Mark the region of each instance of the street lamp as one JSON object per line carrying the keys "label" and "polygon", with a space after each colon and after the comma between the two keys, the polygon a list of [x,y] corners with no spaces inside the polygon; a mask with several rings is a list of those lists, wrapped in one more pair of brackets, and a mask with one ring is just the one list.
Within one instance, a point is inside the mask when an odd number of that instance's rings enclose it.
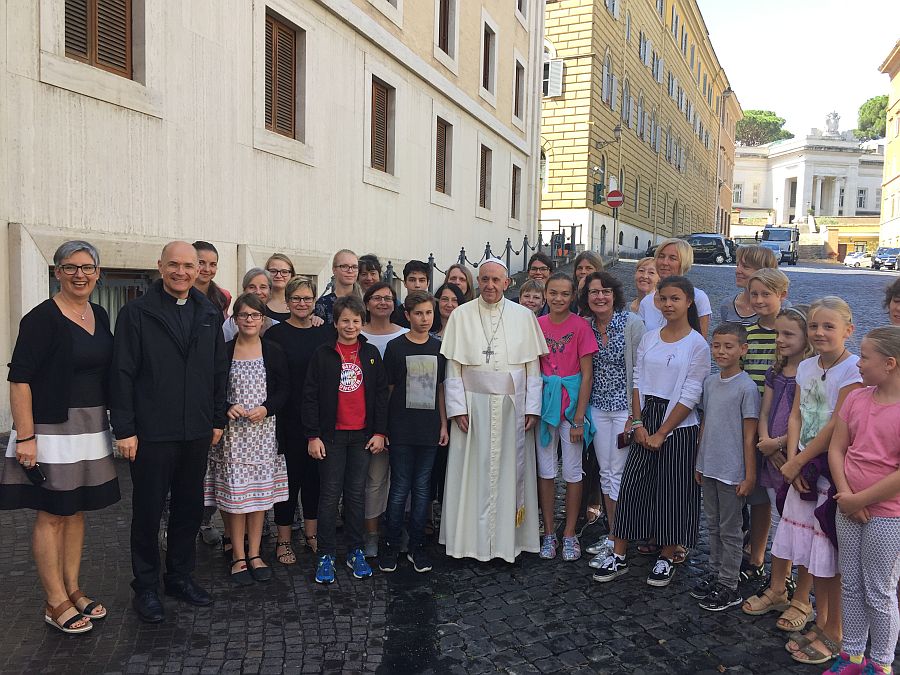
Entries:
{"label": "street lamp", "polygon": [[621,134],[622,130],[621,125],[617,124],[613,130],[614,140],[599,140],[595,142],[595,149],[600,150],[606,147],[615,143],[619,142],[621,138]]}

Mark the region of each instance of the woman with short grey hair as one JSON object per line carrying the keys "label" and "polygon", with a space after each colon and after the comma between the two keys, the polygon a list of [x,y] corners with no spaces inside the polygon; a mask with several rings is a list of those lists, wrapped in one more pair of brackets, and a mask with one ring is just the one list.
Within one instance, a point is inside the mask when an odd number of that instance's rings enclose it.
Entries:
{"label": "woman with short grey hair", "polygon": [[30,311],[21,321],[10,365],[10,404],[14,426],[0,469],[0,509],[34,509],[37,513],[32,539],[35,563],[46,597],[45,622],[64,633],[85,633],[93,628],[92,620],[104,619],[108,609],[85,595],[78,586],[85,525],[83,512],[104,508],[120,500],[116,469],[113,462],[108,417],[108,376],[112,357],[113,341],[106,310],[89,300],[100,274],[97,248],[84,241],[66,241],[54,254],[54,273],[61,290]]}
{"label": "woman with short grey hair", "polygon": [[[261,267],[254,267],[245,272],[242,282],[242,293],[252,293],[258,297],[266,304],[271,294],[272,286],[272,276],[267,270]],[[234,339],[238,333],[238,328],[233,317],[229,317],[223,324],[223,333],[226,342]],[[260,332],[261,336],[269,329],[280,322],[265,315]]]}

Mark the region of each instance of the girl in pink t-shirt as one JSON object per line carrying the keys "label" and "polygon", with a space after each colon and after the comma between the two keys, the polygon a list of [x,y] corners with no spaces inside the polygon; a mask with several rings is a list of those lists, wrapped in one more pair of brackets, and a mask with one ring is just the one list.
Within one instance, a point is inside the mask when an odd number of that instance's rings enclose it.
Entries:
{"label": "girl in pink t-shirt", "polygon": [[900,326],[873,329],[863,340],[858,366],[866,387],[850,393],[839,413],[829,448],[829,463],[837,493],[838,512],[836,522],[839,547],[839,565],[842,576],[842,610],[843,650],[831,671],[849,675],[863,672],[867,664],[864,655],[867,639],[871,638],[869,673],[890,673],[900,630],[897,589],[900,578],[900,364]]}

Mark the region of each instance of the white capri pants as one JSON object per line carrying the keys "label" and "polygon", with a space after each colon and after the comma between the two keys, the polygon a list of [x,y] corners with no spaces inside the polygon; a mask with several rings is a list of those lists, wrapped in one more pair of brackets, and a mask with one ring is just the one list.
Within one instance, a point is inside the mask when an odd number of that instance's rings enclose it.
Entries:
{"label": "white capri pants", "polygon": [[549,426],[551,436],[549,445],[543,446],[538,439],[537,447],[538,474],[541,479],[556,479],[558,466],[557,459],[557,444],[560,443],[562,447],[562,478],[568,483],[576,483],[582,481],[582,444],[573,444],[570,439],[571,424],[563,419],[558,427]]}
{"label": "white capri pants", "polygon": [[603,411],[598,408],[591,406],[589,410],[594,427],[593,445],[599,467],[600,483],[603,494],[614,501],[618,501],[619,493],[622,477],[628,454],[628,448],[622,449],[617,448],[617,435],[624,431],[625,424],[628,418],[628,411]]}

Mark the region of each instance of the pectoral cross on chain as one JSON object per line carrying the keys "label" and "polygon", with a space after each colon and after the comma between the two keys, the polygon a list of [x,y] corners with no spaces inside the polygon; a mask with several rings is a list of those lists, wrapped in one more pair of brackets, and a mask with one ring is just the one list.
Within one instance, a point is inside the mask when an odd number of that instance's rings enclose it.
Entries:
{"label": "pectoral cross on chain", "polygon": [[492,349],[491,345],[487,345],[489,346],[484,350],[482,352],[485,356],[486,360],[486,364],[490,362],[490,357],[496,353],[492,350]]}

